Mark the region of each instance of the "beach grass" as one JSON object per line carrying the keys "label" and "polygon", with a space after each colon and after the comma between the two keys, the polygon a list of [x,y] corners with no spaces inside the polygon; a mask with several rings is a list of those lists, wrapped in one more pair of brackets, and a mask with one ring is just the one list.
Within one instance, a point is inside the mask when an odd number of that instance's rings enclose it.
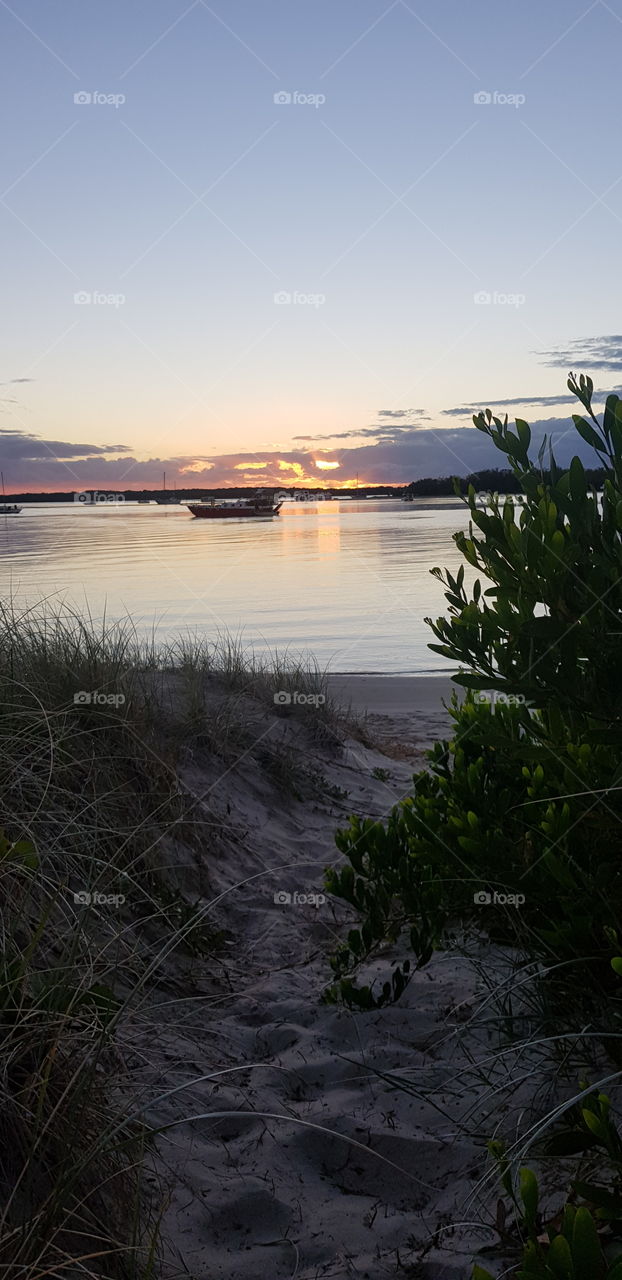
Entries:
{"label": "beach grass", "polygon": [[220,938],[176,874],[176,864],[193,863],[208,882],[210,849],[223,837],[222,822],[180,784],[178,764],[189,756],[210,757],[217,774],[246,752],[285,788],[300,788],[302,750],[275,739],[268,748],[253,742],[252,708],[271,710],[277,727],[304,714],[305,727],[339,742],[339,718],[319,670],[285,654],[271,665],[231,638],[209,644],[189,636],[169,645],[140,641],[131,625],[98,621],[44,605],[32,611],[0,606],[0,1019],[3,1041],[0,1086],[0,1268],[6,1277],[99,1276],[149,1280],[158,1260],[158,1221],[168,1194],[151,1172],[149,1128],[140,1118],[144,1098],[133,1087],[119,1042],[138,1019],[148,1034],[149,997],[165,980],[174,954],[217,956]]}

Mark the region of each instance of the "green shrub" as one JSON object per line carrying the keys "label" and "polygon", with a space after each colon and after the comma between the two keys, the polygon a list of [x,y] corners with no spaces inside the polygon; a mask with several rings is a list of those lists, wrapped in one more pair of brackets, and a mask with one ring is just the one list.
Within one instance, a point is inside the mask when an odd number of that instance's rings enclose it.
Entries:
{"label": "green shrub", "polygon": [[[566,471],[559,469],[549,445],[548,473],[529,459],[530,428],[518,419],[515,432],[488,411],[473,420],[506,457],[525,494],[522,504],[493,495],[484,508],[469,488],[470,526],[454,538],[468,563],[484,575],[467,592],[463,565],[456,575],[434,569],[445,587],[449,616],[429,623],[437,641],[430,646],[460,667],[455,680],[468,691],[464,705],[453,704],[454,732],[450,742],[437,743],[429,755],[429,768],[415,775],[413,794],[394,809],[386,822],[353,820],[335,839],[347,863],[327,871],[327,889],[355,906],[362,919],[332,960],[337,981],[329,995],[366,1008],[399,996],[412,969],[410,961],[398,967],[380,993],[354,982],[356,966],[407,930],[417,966],[425,963],[454,922],[472,923],[505,941],[521,942],[550,966],[581,964],[583,990],[607,990],[617,981],[610,962],[622,948],[622,679],[622,400],[609,395],[601,425],[591,409],[592,380],[570,376],[569,383],[591,420],[573,414],[576,431],[594,448],[605,474],[602,496],[588,488],[582,463],[576,456]],[[489,895],[491,902],[477,903],[475,895]]]}
{"label": "green shrub", "polygon": [[[570,1185],[571,1199],[558,1211],[545,1220],[541,1211],[538,1179],[532,1169],[524,1167],[519,1170],[516,1188],[504,1143],[496,1140],[489,1143],[489,1149],[499,1168],[502,1186],[514,1215],[513,1222],[507,1215],[506,1202],[497,1216],[507,1240],[515,1234],[522,1244],[522,1262],[514,1273],[521,1280],[622,1280],[622,1140],[612,1117],[610,1097],[583,1083],[580,1101],[566,1113],[563,1124],[542,1145],[541,1155],[558,1160],[573,1155],[579,1155],[588,1172],[572,1179]],[[472,1280],[495,1280],[490,1272],[478,1264],[474,1267]]]}
{"label": "green shrub", "polygon": [[[593,382],[570,375],[568,383],[588,415],[572,415],[577,433],[594,449],[603,477],[602,494],[596,494],[578,457],[562,472],[549,445],[548,470],[543,469],[546,441],[535,464],[530,460],[531,428],[518,419],[515,432],[488,411],[473,420],[506,457],[524,500],[494,496],[483,506],[469,486],[470,529],[454,536],[466,562],[480,574],[467,592],[464,572],[433,571],[444,585],[449,615],[430,623],[436,641],[430,647],[460,667],[454,681],[467,691],[463,705],[452,699],[452,740],[437,743],[428,754],[429,767],[415,776],[413,794],[393,809],[386,823],[354,819],[335,838],[346,864],[327,872],[327,888],[357,909],[360,920],[332,960],[336,980],[327,996],[365,1009],[399,997],[414,966],[424,965],[456,925],[485,929],[491,937],[520,946],[549,978],[568,974],[564,999],[548,1006],[553,1034],[588,1005],[590,1026],[606,1025],[608,1053],[619,1055],[621,1006],[617,984],[622,973],[622,679],[622,400],[609,395],[601,424],[592,410]],[[543,1215],[537,1176],[529,1167],[512,1172],[530,1144],[516,1141],[510,1153],[498,1138],[489,1144],[515,1217],[506,1229],[506,1207],[496,1210],[503,1245],[512,1244],[523,1259],[510,1271],[522,1280],[622,1280],[622,1143],[608,1097],[583,1082],[580,1095],[537,1125],[536,1159],[553,1161],[564,1209]],[[396,966],[380,991],[356,981],[359,965],[406,935],[415,958]],[[492,1280],[491,1273],[477,1264],[472,1280]],[[579,1163],[568,1187],[567,1158]]]}

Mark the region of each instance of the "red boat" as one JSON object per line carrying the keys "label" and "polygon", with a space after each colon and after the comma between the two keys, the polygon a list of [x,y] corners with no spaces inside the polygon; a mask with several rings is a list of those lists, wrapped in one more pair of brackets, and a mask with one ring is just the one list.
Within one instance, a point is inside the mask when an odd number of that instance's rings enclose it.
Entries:
{"label": "red boat", "polygon": [[211,500],[194,504],[186,504],[192,515],[199,518],[218,519],[222,518],[259,517],[272,517],[279,514],[281,502],[276,503],[270,495],[260,493],[253,498],[236,500],[232,502]]}

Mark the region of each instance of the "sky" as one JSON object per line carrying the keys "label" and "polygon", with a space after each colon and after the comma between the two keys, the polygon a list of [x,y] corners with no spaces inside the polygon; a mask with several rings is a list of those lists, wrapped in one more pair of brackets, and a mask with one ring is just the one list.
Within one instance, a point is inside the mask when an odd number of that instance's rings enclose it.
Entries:
{"label": "sky", "polygon": [[575,444],[567,372],[590,372],[601,397],[622,383],[622,342],[616,284],[622,226],[622,163],[616,156],[622,0],[326,0],[10,0],[0,0],[2,148],[0,195],[4,337],[0,350],[0,461],[8,491],[158,487],[165,469],[169,485],[311,484],[402,483],[428,475],[463,474],[500,461],[488,441],[471,425],[471,413],[487,406],[531,421],[536,439],[552,433],[561,460],[590,451]]}

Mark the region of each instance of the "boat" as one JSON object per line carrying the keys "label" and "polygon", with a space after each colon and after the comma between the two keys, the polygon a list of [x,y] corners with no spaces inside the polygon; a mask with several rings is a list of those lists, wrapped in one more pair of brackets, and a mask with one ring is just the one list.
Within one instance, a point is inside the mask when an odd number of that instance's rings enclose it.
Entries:
{"label": "boat", "polygon": [[154,499],[158,505],[180,505],[181,499],[177,496],[176,491],[171,492],[166,490],[166,474],[164,471],[163,476],[163,488],[162,495]]}
{"label": "boat", "polygon": [[278,515],[282,503],[269,494],[260,491],[252,498],[243,498],[232,501],[212,499],[206,502],[192,503],[186,503],[189,511],[194,517],[211,519],[232,518],[271,517]]}
{"label": "boat", "polygon": [[[16,504],[12,504],[3,502],[0,505],[0,515],[16,515],[21,512],[22,508]],[[5,486],[3,473],[0,472],[2,492],[3,499],[5,495]]]}

